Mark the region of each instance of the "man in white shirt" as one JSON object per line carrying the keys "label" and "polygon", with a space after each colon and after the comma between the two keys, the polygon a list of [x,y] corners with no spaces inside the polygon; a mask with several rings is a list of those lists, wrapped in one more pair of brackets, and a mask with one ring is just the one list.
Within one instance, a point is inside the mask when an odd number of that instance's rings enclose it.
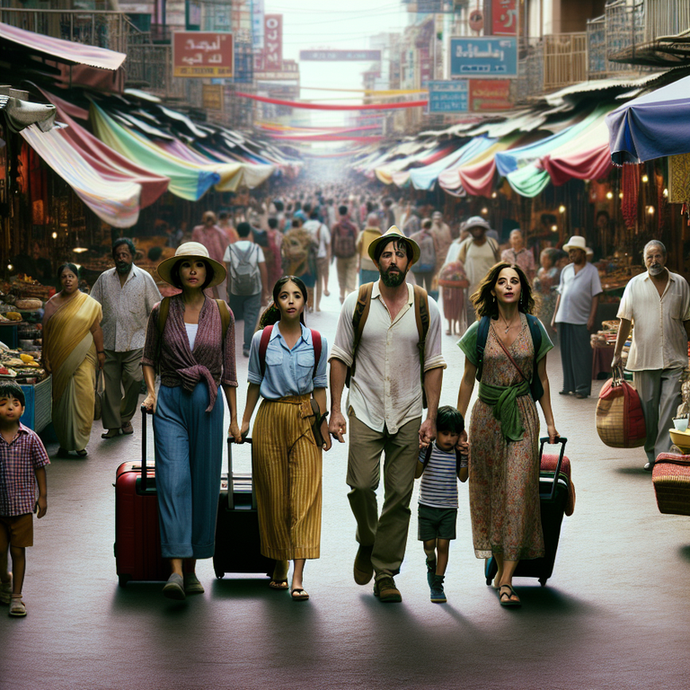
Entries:
{"label": "man in white shirt", "polygon": [[[369,244],[369,255],[381,278],[373,284],[369,309],[356,353],[356,365],[351,380],[347,406],[350,429],[347,482],[351,489],[348,496],[357,524],[358,551],[354,566],[355,582],[366,585],[376,572],[374,593],[382,602],[399,602],[402,598],[393,578],[399,571],[404,555],[410,516],[409,508],[419,447],[428,445],[436,436],[436,414],[445,364],[441,351],[441,318],[436,302],[428,298],[429,326],[425,341],[423,381],[428,405],[426,420],[422,423],[423,397],[418,328],[416,322],[414,287],[405,282],[407,271],[419,257],[419,247],[395,226]],[[348,425],[341,411],[341,398],[348,368],[353,365],[354,337],[353,317],[359,294],[354,291],[344,301],[330,358],[331,418],[329,432],[342,443]],[[380,474],[380,460],[384,452],[384,505],[379,517],[376,495]]]}
{"label": "man in white shirt", "polygon": [[130,238],[119,238],[113,243],[112,251],[115,267],[102,273],[95,282],[90,296],[102,305],[102,323],[105,357],[104,372],[104,390],[102,405],[103,438],[113,438],[122,433],[129,435],[133,433],[131,421],[137,409],[143,375],[141,361],[149,315],[154,305],[162,299],[152,275],[133,264],[136,249]]}
{"label": "man in white shirt", "polygon": [[574,235],[562,248],[568,252],[571,262],[561,272],[558,296],[551,325],[553,329],[557,323],[560,344],[563,375],[563,387],[559,394],[568,395],[574,392],[575,398],[587,398],[591,392],[592,350],[590,340],[590,333],[595,325],[599,296],[602,292],[598,271],[594,265],[588,263],[585,237]]}
{"label": "man in white shirt", "polygon": [[614,354],[612,366],[621,364],[621,353],[634,321],[632,342],[626,366],[633,374],[634,384],[642,405],[647,435],[645,446],[648,461],[643,469],[651,471],[658,454],[669,450],[671,445],[668,429],[673,427],[672,420],[681,401],[680,375],[688,365],[688,341],[690,337],[690,288],[685,278],[666,269],[667,251],[661,241],[651,240],[644,248],[643,256],[647,271],[632,278],[626,286],[617,315],[621,319]]}
{"label": "man in white shirt", "polygon": [[316,277],[315,308],[317,312],[321,311],[320,306],[322,293],[325,297],[330,295],[328,289],[330,254],[331,235],[327,226],[319,220],[319,215],[318,211],[314,210],[310,214],[310,220],[304,224],[304,228],[308,230],[312,235],[317,246],[316,267],[317,273]]}

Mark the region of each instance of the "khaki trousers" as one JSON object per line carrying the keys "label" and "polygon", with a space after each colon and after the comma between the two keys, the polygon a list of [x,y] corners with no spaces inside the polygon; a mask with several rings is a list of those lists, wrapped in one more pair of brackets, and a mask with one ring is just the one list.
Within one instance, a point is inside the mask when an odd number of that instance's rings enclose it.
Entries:
{"label": "khaki trousers", "polygon": [[[355,417],[354,412],[349,413],[349,430],[350,440],[348,460],[347,482],[351,489],[348,495],[352,511],[357,522],[357,541],[364,546],[373,546],[371,560],[377,574],[381,573],[393,575],[398,573],[405,553],[410,515],[410,502],[413,490],[415,469],[419,453],[419,433],[421,418],[415,419],[403,425],[395,435],[374,431]],[[380,461],[384,453],[383,473],[384,477],[384,504],[379,517],[376,492],[380,479]]]}
{"label": "khaki trousers", "polygon": [[143,372],[141,365],[143,348],[125,352],[105,351],[106,359],[103,370],[104,376],[104,393],[102,401],[102,421],[104,429],[119,429],[125,423],[131,420],[137,409]]}
{"label": "khaki trousers", "polygon": [[348,258],[336,258],[336,263],[338,280],[341,302],[352,292],[356,290],[357,286],[357,264],[358,258],[356,255]]}

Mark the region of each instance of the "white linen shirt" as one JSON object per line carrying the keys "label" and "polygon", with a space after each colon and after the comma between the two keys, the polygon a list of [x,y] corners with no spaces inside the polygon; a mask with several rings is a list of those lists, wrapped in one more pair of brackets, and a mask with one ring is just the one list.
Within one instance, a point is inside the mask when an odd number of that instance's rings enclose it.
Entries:
{"label": "white linen shirt", "polygon": [[572,263],[564,267],[561,273],[559,286],[557,290],[560,294],[560,300],[555,322],[578,325],[587,325],[591,311],[593,298],[603,292],[597,268],[588,261],[576,274]]}
{"label": "white linen shirt", "polygon": [[105,350],[125,352],[144,348],[149,315],[154,305],[162,299],[155,282],[148,272],[133,264],[123,287],[120,283],[120,279],[115,268],[107,270],[100,275],[93,286],[90,296],[102,305],[103,318],[101,323]]}
{"label": "white linen shirt", "polygon": [[688,341],[683,322],[690,320],[690,287],[685,279],[678,274],[669,271],[669,279],[661,298],[648,272],[635,276],[628,282],[622,297],[617,316],[633,322],[634,327],[632,342],[626,366],[629,371],[658,370],[688,366]]}
{"label": "white linen shirt", "polygon": [[[362,334],[357,354],[355,375],[351,379],[346,409],[352,408],[356,417],[374,431],[381,432],[386,428],[390,434],[396,434],[401,426],[423,414],[423,405],[418,344],[419,338],[414,309],[414,287],[408,283],[408,300],[393,321],[380,293],[379,280],[373,286],[370,309]],[[341,311],[334,344],[328,360],[338,359],[351,367],[354,335],[352,320],[359,293],[355,291],[346,298]],[[430,321],[426,339],[424,370],[446,367],[441,350],[441,317],[436,301],[428,298]]]}

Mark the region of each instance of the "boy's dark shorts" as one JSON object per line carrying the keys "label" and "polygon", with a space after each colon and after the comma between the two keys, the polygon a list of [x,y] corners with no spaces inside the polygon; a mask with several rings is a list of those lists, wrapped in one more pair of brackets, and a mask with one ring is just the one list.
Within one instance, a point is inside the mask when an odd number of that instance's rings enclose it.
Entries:
{"label": "boy's dark shorts", "polygon": [[456,531],[457,509],[438,508],[420,504],[418,506],[418,539],[421,541],[427,541],[439,538],[442,539],[452,540],[456,538]]}
{"label": "boy's dark shorts", "polygon": [[0,516],[0,552],[6,552],[8,545],[19,548],[29,547],[33,546],[33,513],[16,516]]}

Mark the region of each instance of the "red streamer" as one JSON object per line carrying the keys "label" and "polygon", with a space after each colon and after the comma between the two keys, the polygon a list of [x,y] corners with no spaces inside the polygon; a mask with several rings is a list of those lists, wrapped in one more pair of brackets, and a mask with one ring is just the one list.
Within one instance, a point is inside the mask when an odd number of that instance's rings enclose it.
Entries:
{"label": "red streamer", "polygon": [[380,110],[399,109],[417,107],[423,107],[428,104],[428,100],[410,101],[401,103],[379,104],[355,105],[332,105],[305,103],[271,98],[240,92],[235,92],[235,96],[242,97],[261,102],[289,107],[295,108],[319,110],[345,111],[358,110]]}

